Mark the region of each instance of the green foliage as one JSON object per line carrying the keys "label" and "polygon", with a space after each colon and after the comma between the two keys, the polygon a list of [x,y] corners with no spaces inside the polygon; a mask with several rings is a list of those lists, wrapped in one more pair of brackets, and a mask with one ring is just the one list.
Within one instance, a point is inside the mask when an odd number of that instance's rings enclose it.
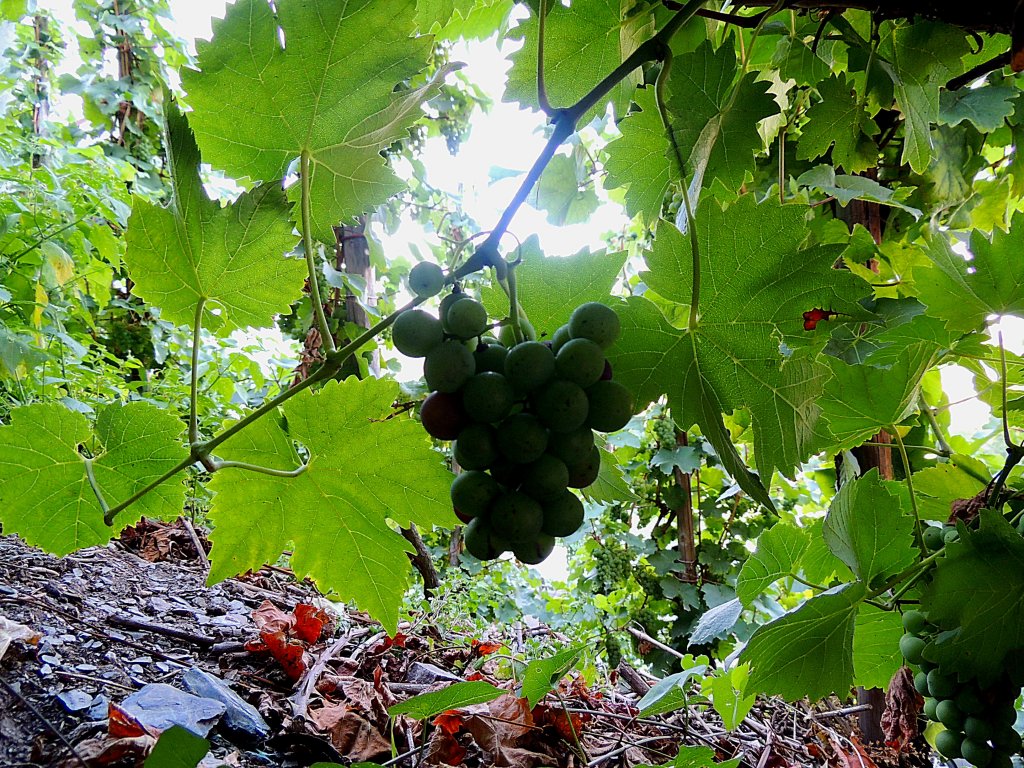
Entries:
{"label": "green foliage", "polygon": [[562,678],[572,670],[579,663],[583,648],[579,647],[568,647],[547,658],[532,660],[527,666],[523,674],[522,687],[522,694],[527,700],[530,707],[534,707],[542,698],[557,687]]}
{"label": "green foliage", "polygon": [[400,714],[405,714],[415,719],[426,719],[445,711],[491,701],[504,694],[504,690],[484,681],[457,682],[438,691],[420,694],[388,708],[389,716],[394,717]]}
{"label": "green foliage", "polygon": [[144,764],[145,768],[195,768],[206,755],[210,746],[208,741],[179,726],[172,726],[161,733],[153,750],[146,759]]}

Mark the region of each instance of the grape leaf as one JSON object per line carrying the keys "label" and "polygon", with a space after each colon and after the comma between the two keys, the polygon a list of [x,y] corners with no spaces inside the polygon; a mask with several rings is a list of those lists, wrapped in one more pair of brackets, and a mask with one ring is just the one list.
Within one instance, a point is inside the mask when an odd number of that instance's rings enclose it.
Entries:
{"label": "grape leaf", "polygon": [[[806,359],[784,360],[779,350],[780,337],[804,335],[801,313],[814,307],[829,307],[836,311],[858,312],[856,300],[868,286],[848,272],[832,269],[840,251],[837,246],[817,246],[801,250],[803,212],[798,208],[769,203],[757,204],[746,195],[725,212],[712,203],[702,206],[696,217],[701,266],[701,289],[698,325],[691,331],[674,329],[650,300],[632,298],[622,311],[623,335],[609,353],[616,375],[645,405],[667,392],[674,417],[684,430],[697,422],[721,456],[724,449],[714,435],[716,416],[744,407],[751,412],[757,468],[761,478],[769,478],[776,468],[787,474],[814,451],[824,435],[819,429],[817,400],[828,374],[826,367]],[[693,271],[690,240],[669,223],[661,221],[643,280],[661,297],[681,305],[689,304]]]}
{"label": "grape leaf", "polygon": [[[532,236],[523,243],[520,253],[523,262],[516,271],[519,302],[539,334],[546,333],[549,337],[563,324],[567,322],[572,311],[581,304],[592,301],[607,302],[627,255],[625,251],[611,253],[585,250],[568,257],[545,257],[540,250],[538,237]],[[493,285],[482,290],[482,301],[491,317],[506,317],[509,312],[508,298],[499,286]]]}
{"label": "grape leaf", "polygon": [[831,146],[831,159],[835,167],[841,167],[849,174],[856,174],[874,165],[877,159],[877,147],[867,138],[877,134],[878,128],[857,98],[845,74],[841,74],[819,83],[817,89],[822,100],[809,108],[806,113],[807,123],[801,128],[797,158],[811,160],[826,154]]}
{"label": "grape leaf", "polygon": [[768,84],[757,81],[757,73],[747,73],[736,80],[738,69],[734,45],[726,44],[715,50],[707,40],[695,52],[674,58],[669,82],[667,104],[673,136],[694,179],[691,186],[696,189],[717,179],[728,189],[737,190],[742,183],[746,172],[753,169],[755,152],[760,151],[764,143],[757,129],[757,122],[779,112],[774,99],[767,93]]}
{"label": "grape leaf", "polygon": [[981,232],[972,234],[969,247],[974,258],[969,262],[953,250],[946,237],[939,235],[930,238],[926,246],[926,251],[932,263],[929,267],[914,267],[914,283],[920,299],[926,306],[929,314],[945,320],[948,328],[967,331],[983,328],[990,315],[1013,314],[1024,317],[1024,259],[1020,258],[1024,242],[1024,216],[1017,214],[1012,218],[1010,232],[995,231],[990,242]]}
{"label": "grape leaf", "polygon": [[738,623],[744,607],[738,598],[734,598],[718,605],[704,612],[690,633],[688,645],[699,645],[708,643],[725,636]]}
{"label": "grape leaf", "polygon": [[192,733],[183,727],[175,725],[160,733],[159,737],[152,751],[146,759],[143,768],[195,768],[206,755],[209,750],[210,742]]}
{"label": "grape leaf", "polygon": [[230,175],[267,181],[283,179],[291,163],[305,151],[311,157],[311,205],[315,236],[333,244],[332,224],[374,208],[404,187],[379,153],[404,135],[405,131],[420,115],[420,105],[434,94],[445,69],[431,82],[396,91],[395,86],[416,77],[426,65],[433,41],[427,36],[413,38],[415,0],[370,0],[358,3],[320,0],[281,3],[276,9],[262,0],[241,0],[228,7],[224,20],[214,22],[214,41],[197,43],[200,72],[185,69],[182,80],[194,110],[191,122],[206,161]]}
{"label": "grape leaf", "polygon": [[881,480],[877,469],[872,469],[863,476],[851,482],[845,483],[833,499],[823,525],[823,535],[831,551],[850,568],[858,578],[869,584],[877,576],[894,574],[914,563],[917,556],[913,535],[913,519],[907,515],[901,505],[902,497],[892,493]]}
{"label": "grape leaf", "polygon": [[925,587],[921,602],[931,621],[952,632],[941,635],[930,647],[929,660],[940,664],[944,670],[977,677],[983,686],[1005,676],[1004,658],[1007,653],[1024,646],[1024,539],[996,510],[982,510],[978,531],[961,528],[960,540],[946,545],[944,557],[938,561],[932,581]]}
{"label": "grape leaf", "polygon": [[103,510],[89,480],[90,472],[108,507],[122,502],[186,458],[183,440],[184,425],[174,414],[145,403],[133,402],[100,408],[94,429],[83,415],[56,404],[35,404],[12,409],[8,426],[0,427],[0,520],[6,533],[17,533],[28,543],[60,556],[81,548],[104,544],[143,516],[164,517],[180,515],[185,493],[180,481],[169,480],[119,514],[111,528],[103,522]]}
{"label": "grape leaf", "polygon": [[205,196],[199,177],[200,153],[185,118],[171,102],[166,109],[167,139],[172,167],[172,199],[167,209],[137,198],[127,228],[125,261],[134,284],[133,292],[161,309],[161,318],[176,324],[192,326],[199,301],[221,310],[216,328],[223,333],[245,326],[264,327],[271,325],[276,314],[287,313],[290,303],[301,297],[306,271],[304,260],[283,258],[297,241],[287,217],[287,205],[283,191],[275,184],[264,185],[244,194],[227,208]]}
{"label": "grape leaf", "polygon": [[394,717],[400,714],[405,714],[415,719],[425,719],[446,711],[492,701],[507,692],[485,681],[457,682],[438,691],[424,693],[410,698],[388,708],[388,715]]}
{"label": "grape leaf", "polygon": [[849,365],[837,359],[828,360],[834,376],[825,386],[819,402],[823,419],[834,437],[833,450],[846,450],[860,444],[882,428],[899,424],[917,408],[918,394],[924,375],[938,359],[935,346],[927,342],[919,342],[906,348],[902,357],[886,368],[867,365]]}
{"label": "grape leaf", "polygon": [[963,88],[953,91],[943,90],[940,95],[939,121],[947,125],[955,126],[966,120],[972,123],[980,132],[993,132],[1003,125],[1007,117],[1013,114],[1014,108],[1013,100],[1018,93],[1015,89],[1003,86],[989,85],[983,88]]}
{"label": "grape leaf", "polygon": [[903,664],[903,659],[899,649],[899,641],[903,634],[903,629],[900,615],[893,611],[886,611],[869,604],[862,604],[859,610],[854,630],[853,649],[854,683],[865,688],[887,688],[892,677]]}
{"label": "grape leaf", "polygon": [[949,519],[951,512],[951,502],[957,499],[970,499],[985,488],[985,483],[967,472],[955,463],[945,463],[919,471],[912,476],[920,515],[922,520],[945,522]]}
{"label": "grape leaf", "polygon": [[744,563],[738,576],[737,585],[737,595],[744,606],[748,607],[778,579],[794,571],[809,543],[809,538],[807,532],[789,523],[779,523],[760,535],[757,542],[757,549]]}
{"label": "grape leaf", "polygon": [[549,657],[531,660],[523,673],[522,686],[522,696],[526,698],[531,709],[546,695],[556,688],[563,677],[576,667],[580,660],[584,646],[572,646],[561,650]]}
{"label": "grape leaf", "polygon": [[821,585],[829,584],[837,577],[843,581],[852,579],[853,575],[845,564],[834,555],[827,545],[823,533],[823,519],[816,519],[805,528],[809,538],[809,542],[798,564],[802,575],[808,582]]}
{"label": "grape leaf", "polygon": [[872,179],[862,176],[836,174],[833,166],[819,165],[801,174],[797,180],[798,184],[816,189],[837,199],[842,206],[846,206],[854,199],[864,200],[898,208],[907,212],[919,219],[923,211],[900,202],[895,192],[883,186]]}
{"label": "grape leaf", "polygon": [[707,677],[702,682],[702,692],[710,695],[714,709],[722,719],[724,727],[730,731],[738,727],[756,703],[756,695],[746,693],[749,676],[749,667],[745,664],[737,664],[728,669],[718,671],[713,676]]}
{"label": "grape leaf", "polygon": [[[568,7],[560,3],[551,3],[545,25],[544,60],[545,89],[551,106],[557,108],[572,106],[632,53],[653,31],[653,20],[649,12],[639,11],[630,0],[578,0]],[[509,71],[503,101],[519,103],[525,107],[538,107],[537,84],[537,57],[538,26],[535,10],[529,18],[510,32],[507,38],[524,40],[523,46],[509,57],[513,63]],[[617,115],[625,115],[634,88],[643,80],[638,69],[622,80],[609,95]],[[596,112],[603,114],[603,105],[597,105]]]}
{"label": "grape leaf", "polygon": [[575,224],[587,221],[600,204],[592,185],[581,189],[581,182],[577,173],[577,166],[573,159],[565,155],[556,155],[547,166],[541,175],[530,199],[534,207],[547,212],[547,221],[558,226]]}
{"label": "grape leaf", "polygon": [[864,585],[860,582],[841,586],[816,595],[795,609],[758,628],[739,657],[752,666],[748,690],[780,695],[790,701],[805,697],[819,699],[834,693],[845,695],[853,681],[853,637],[857,610],[866,593]]}
{"label": "grape leaf", "polygon": [[639,216],[645,224],[651,225],[659,218],[663,201],[674,173],[668,153],[669,143],[656,105],[654,87],[637,89],[634,98],[637,108],[618,124],[622,135],[606,146],[607,158],[604,163],[606,188],[626,187],[624,196],[626,211],[631,217]]}
{"label": "grape leaf", "polygon": [[963,32],[949,25],[919,19],[915,24],[889,26],[889,32],[884,35],[878,48],[878,63],[893,82],[897,104],[905,117],[905,138],[901,160],[918,173],[925,173],[932,156],[931,125],[939,119],[939,89],[962,69],[961,59],[969,51],[969,44]]}
{"label": "grape leaf", "polygon": [[601,463],[597,479],[592,484],[581,491],[584,497],[589,501],[608,504],[618,501],[627,501],[634,500],[636,496],[624,479],[622,466],[612,453],[606,450],[601,450]]}
{"label": "grape leaf", "polygon": [[216,472],[209,486],[215,494],[211,516],[214,522],[211,580],[217,581],[277,559],[284,550],[292,548],[291,566],[298,575],[312,577],[325,592],[331,590],[369,612],[393,635],[397,625],[399,608],[408,580],[410,546],[387,525],[389,519],[402,526],[454,525],[447,488],[452,477],[416,422],[405,418],[387,418],[400,388],[394,381],[349,379],[341,383],[331,382],[316,394],[306,391],[288,401],[283,409],[288,431],[281,423],[265,417],[222,444],[218,453],[224,459],[253,463],[279,470],[293,470],[299,463],[290,442],[299,441],[309,453],[307,469],[297,477],[279,477],[227,469]]}

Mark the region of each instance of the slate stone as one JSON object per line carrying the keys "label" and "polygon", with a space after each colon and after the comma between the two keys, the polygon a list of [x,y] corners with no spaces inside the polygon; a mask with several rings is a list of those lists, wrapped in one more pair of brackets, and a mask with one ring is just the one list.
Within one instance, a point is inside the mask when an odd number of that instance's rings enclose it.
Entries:
{"label": "slate stone", "polygon": [[227,707],[218,700],[195,696],[163,683],[150,684],[131,694],[122,701],[120,706],[147,726],[163,731],[174,725],[178,725],[199,736],[205,737],[225,712]]}
{"label": "slate stone", "polygon": [[57,699],[68,712],[73,713],[83,710],[90,706],[93,700],[93,696],[83,690],[68,690],[57,694]]}
{"label": "slate stone", "polygon": [[411,683],[429,685],[440,681],[451,682],[462,682],[461,678],[435,665],[429,663],[415,662],[410,665],[406,677],[406,682]]}
{"label": "slate stone", "polygon": [[221,702],[226,708],[223,720],[223,724],[227,730],[236,735],[254,740],[262,740],[269,734],[270,728],[256,709],[240,697],[221,679],[198,668],[191,668],[182,673],[181,679],[184,687],[194,694]]}

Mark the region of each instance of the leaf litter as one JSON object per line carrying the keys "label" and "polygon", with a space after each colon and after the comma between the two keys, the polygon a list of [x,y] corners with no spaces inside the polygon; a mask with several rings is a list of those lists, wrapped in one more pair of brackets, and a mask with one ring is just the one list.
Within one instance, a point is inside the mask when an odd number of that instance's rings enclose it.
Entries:
{"label": "leaf litter", "polygon": [[[521,768],[659,765],[683,760],[680,750],[705,749],[685,765],[732,761],[751,768],[802,766],[931,765],[909,725],[916,712],[891,712],[888,717],[902,726],[893,747],[867,748],[857,733],[854,707],[844,709],[837,699],[813,705],[761,698],[737,728],[727,732],[718,716],[696,697],[683,709],[653,717],[639,717],[638,701],[657,678],[621,665],[600,688],[588,686],[574,670],[552,684],[552,690],[531,708],[515,681],[501,673],[503,656],[521,651],[521,632],[495,626],[488,637],[466,637],[422,621],[402,625],[392,638],[365,614],[328,603],[309,582],[296,582],[287,569],[272,567],[206,587],[205,542],[181,519],[175,525],[143,520],[112,543],[55,559],[11,536],[0,536],[0,637],[8,648],[0,658],[0,765],[81,766],[142,766],[167,724],[208,726],[209,752],[200,764],[203,768],[263,766],[302,767],[321,762],[344,764],[367,762],[413,768],[448,765]],[[400,702],[465,681],[485,681],[504,691],[489,701],[449,709],[421,720],[387,711]]]}

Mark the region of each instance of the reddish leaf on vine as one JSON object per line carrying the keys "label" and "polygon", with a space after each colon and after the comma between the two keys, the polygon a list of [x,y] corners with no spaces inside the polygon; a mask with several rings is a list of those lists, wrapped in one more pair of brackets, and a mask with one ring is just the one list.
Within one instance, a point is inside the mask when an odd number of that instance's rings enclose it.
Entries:
{"label": "reddish leaf on vine", "polygon": [[299,604],[294,608],[294,625],[292,631],[297,638],[311,644],[317,642],[325,630],[331,626],[331,617],[325,610],[306,604]]}
{"label": "reddish leaf on vine", "polygon": [[820,321],[828,321],[842,313],[820,308],[815,308],[803,313],[803,327],[805,331],[812,331],[816,329],[817,325]]}
{"label": "reddish leaf on vine", "polygon": [[436,716],[431,723],[440,729],[449,736],[454,736],[458,731],[462,729],[464,722],[464,714],[458,710],[448,710]]}

